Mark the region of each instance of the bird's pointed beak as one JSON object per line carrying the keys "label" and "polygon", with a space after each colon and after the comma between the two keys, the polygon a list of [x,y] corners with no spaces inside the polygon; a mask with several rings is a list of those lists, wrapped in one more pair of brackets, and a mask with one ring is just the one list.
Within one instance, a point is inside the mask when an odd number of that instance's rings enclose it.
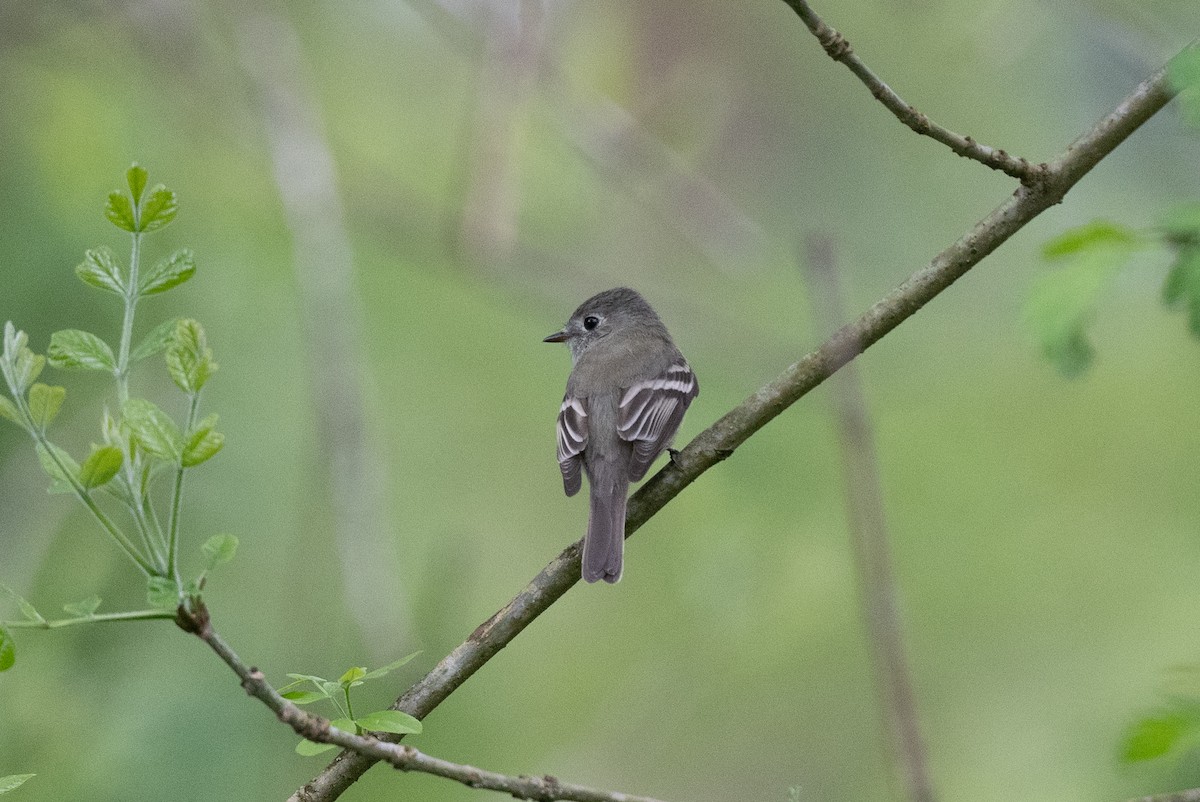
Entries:
{"label": "bird's pointed beak", "polygon": [[544,338],[542,342],[549,343],[556,343],[565,342],[569,336],[565,328]]}

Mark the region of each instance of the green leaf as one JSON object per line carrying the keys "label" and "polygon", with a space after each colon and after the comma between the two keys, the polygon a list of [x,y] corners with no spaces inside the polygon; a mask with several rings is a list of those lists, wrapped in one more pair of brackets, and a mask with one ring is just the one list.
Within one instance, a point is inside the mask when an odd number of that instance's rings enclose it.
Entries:
{"label": "green leaf", "polygon": [[359,681],[362,677],[366,675],[366,667],[353,667],[349,669],[339,678],[338,683],[342,688],[346,688]]}
{"label": "green leaf", "polygon": [[179,320],[174,318],[166,320],[149,333],[132,351],[130,355],[130,362],[136,362],[164,351],[171,344]]}
{"label": "green leaf", "polygon": [[1053,259],[1076,254],[1084,250],[1117,246],[1130,246],[1140,242],[1137,233],[1127,227],[1105,220],[1096,220],[1079,227],[1068,230],[1043,245],[1043,254],[1046,258]]}
{"label": "green leaf", "polygon": [[294,673],[288,673],[286,676],[295,680],[311,682],[318,687],[323,687],[330,680],[314,675],[309,675]]}
{"label": "green leaf", "polygon": [[28,620],[41,624],[45,624],[46,620],[36,609],[31,603],[19,595],[6,585],[0,584],[0,591],[15,601],[23,616]]}
{"label": "green leaf", "polygon": [[315,756],[337,748],[335,744],[326,744],[310,741],[305,739],[298,743],[295,749],[296,753],[302,756]]}
{"label": "green leaf", "polygon": [[281,696],[297,705],[303,705],[327,699],[326,695],[320,692],[304,690],[295,690],[291,691],[281,692]]}
{"label": "green leaf", "polygon": [[12,368],[15,388],[11,388],[15,394],[24,394],[41,373],[46,363],[46,358],[23,347],[17,353]]}
{"label": "green leaf", "polygon": [[139,281],[139,295],[148,296],[164,292],[185,282],[193,276],[196,270],[192,250],[184,248],[176,252],[147,272]]}
{"label": "green leaf", "polygon": [[1093,359],[1094,351],[1087,337],[1087,330],[1099,299],[1141,241],[1128,230],[1103,220],[1065,233],[1043,249],[1049,258],[1071,257],[1065,266],[1040,276],[1033,285],[1025,310],[1025,319],[1045,355],[1065,377],[1077,376],[1085,371]]}
{"label": "green leaf", "polygon": [[111,445],[95,447],[80,467],[79,477],[80,481],[86,488],[90,489],[104,485],[112,479],[118,472],[123,462],[123,453],[119,447]]}
{"label": "green leaf", "polygon": [[1189,727],[1187,719],[1177,714],[1171,714],[1159,717],[1149,717],[1137,723],[1126,737],[1122,755],[1123,760],[1127,762],[1140,762],[1160,757],[1170,752],[1178,743]]}
{"label": "green leaf", "polygon": [[8,775],[0,778],[0,794],[6,793],[15,789],[36,775],[34,774],[23,774],[19,775]]}
{"label": "green leaf", "polygon": [[1163,286],[1163,301],[1168,307],[1181,308],[1187,312],[1189,328],[1194,336],[1200,337],[1200,244],[1179,247],[1177,257],[1169,271]]}
{"label": "green leaf", "polygon": [[408,714],[395,710],[383,710],[370,713],[355,720],[356,724],[365,730],[374,732],[379,731],[400,734],[418,734],[422,732],[423,726],[419,720]]}
{"label": "green leaf", "polygon": [[50,363],[59,369],[99,370],[109,372],[115,372],[116,362],[112,349],[96,335],[80,330],[69,329],[52,333],[48,351]]}
{"label": "green leaf", "polygon": [[50,386],[40,383],[36,383],[31,386],[28,397],[29,411],[35,426],[43,433],[57,415],[65,398],[66,392],[65,388],[60,386]]}
{"label": "green leaf", "polygon": [[136,163],[133,163],[126,173],[127,183],[129,187],[133,201],[136,204],[140,202],[144,190],[147,183],[148,175],[147,171]]}
{"label": "green leaf", "polygon": [[172,343],[168,348],[166,358],[168,369],[173,380],[180,389],[189,393],[198,393],[218,366],[212,359],[212,351],[207,346],[206,337],[203,328],[197,321],[189,319],[180,319],[177,324]]}
{"label": "green leaf", "polygon": [[25,428],[25,424],[16,405],[6,396],[0,395],[0,416],[9,420]]}
{"label": "green leaf", "polygon": [[80,470],[78,463],[63,449],[53,444],[48,444],[48,448],[39,442],[35,447],[42,468],[50,477],[52,482],[49,492],[54,493],[68,493],[74,491],[74,485],[70,478],[77,478]]}
{"label": "green leaf", "polygon": [[137,228],[134,217],[133,207],[128,196],[118,191],[109,193],[105,209],[105,215],[107,219],[120,229],[130,232],[135,232]]}
{"label": "green leaf", "polygon": [[201,547],[206,563],[206,570],[210,570],[217,565],[231,561],[234,557],[239,543],[238,538],[230,534],[218,534],[207,539]]}
{"label": "green leaf", "polygon": [[367,672],[362,678],[364,680],[369,680],[381,677],[394,670],[406,664],[422,652],[417,651],[393,662],[385,666]]}
{"label": "green leaf", "polygon": [[160,458],[175,461],[180,460],[182,445],[182,435],[177,425],[163,410],[148,400],[135,398],[127,401],[122,409],[123,418],[138,445],[147,452]]}
{"label": "green leaf", "polygon": [[1200,241],[1200,202],[1187,202],[1172,207],[1163,217],[1159,225],[1171,240],[1194,244]]}
{"label": "green leaf", "polygon": [[93,595],[84,600],[64,605],[63,610],[72,616],[88,617],[94,614],[101,604],[101,600],[99,596]]}
{"label": "green leaf", "polygon": [[163,228],[171,222],[177,214],[178,208],[175,194],[160,183],[151,189],[141,209],[140,222],[140,231],[149,232]]}
{"label": "green leaf", "polygon": [[0,626],[0,672],[7,670],[13,666],[15,662],[15,647],[14,642],[8,630]]}
{"label": "green leaf", "polygon": [[181,461],[184,467],[193,467],[209,459],[222,449],[224,442],[224,435],[214,429],[219,417],[214,414],[208,416],[197,424],[194,430],[188,434],[183,450]]}
{"label": "green leaf", "polygon": [[154,608],[171,609],[179,606],[179,590],[174,581],[167,577],[153,576],[147,580],[147,602]]}
{"label": "green leaf", "polygon": [[124,277],[114,254],[106,246],[85,251],[85,260],[74,269],[78,278],[88,285],[120,295],[125,293]]}

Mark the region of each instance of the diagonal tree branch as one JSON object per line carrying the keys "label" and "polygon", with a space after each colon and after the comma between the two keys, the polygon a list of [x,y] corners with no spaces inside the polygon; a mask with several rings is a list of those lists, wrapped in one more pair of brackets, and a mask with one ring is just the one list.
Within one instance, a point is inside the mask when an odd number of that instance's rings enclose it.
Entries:
{"label": "diagonal tree branch", "polygon": [[[630,499],[627,517],[627,537],[709,468],[730,456],[737,447],[784,410],[933,299],[1044,210],[1058,203],[1076,182],[1176,94],[1167,81],[1165,66],[1139,85],[1118,107],[1075,141],[1041,173],[1038,181],[1023,185],[958,240],[852,322],[837,331],[816,350],[803,357],[700,434]],[[392,706],[418,718],[426,716],[580,579],[579,552],[581,544],[576,542],[554,559],[516,596],[399,698]],[[372,758],[344,751],[320,774],[290,797],[290,802],[329,802],[339,796],[376,761]]]}
{"label": "diagonal tree branch", "polygon": [[949,147],[956,154],[979,162],[989,167],[1003,172],[1026,183],[1038,180],[1047,168],[1046,164],[1032,165],[1024,158],[1012,156],[1002,149],[996,149],[978,142],[969,136],[962,136],[934,122],[902,98],[873,72],[854,52],[848,40],[836,30],[826,24],[811,8],[806,0],[783,0],[787,5],[795,11],[831,58],[844,64],[861,80],[875,97],[902,122],[916,133],[929,137]]}
{"label": "diagonal tree branch", "polygon": [[311,741],[338,745],[376,761],[383,761],[402,771],[419,771],[459,782],[472,788],[505,792],[514,798],[542,802],[565,800],[573,802],[661,802],[652,798],[591,788],[564,782],[553,776],[510,776],[448,761],[425,754],[410,746],[358,735],[332,727],[330,721],[302,709],[279,694],[258,669],[247,665],[212,627],[208,611],[197,599],[175,611],[176,624],[206,643],[239,678],[247,694],[261,701],[298,734]]}

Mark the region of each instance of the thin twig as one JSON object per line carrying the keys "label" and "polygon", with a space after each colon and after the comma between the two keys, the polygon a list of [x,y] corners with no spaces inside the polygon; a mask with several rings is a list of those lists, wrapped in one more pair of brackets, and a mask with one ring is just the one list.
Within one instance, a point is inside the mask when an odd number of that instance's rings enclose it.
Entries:
{"label": "thin twig", "polygon": [[[784,410],[929,302],[1044,210],[1057,203],[1096,164],[1176,95],[1163,68],[1141,84],[1112,112],[1068,147],[1036,185],[1023,185],[958,240],[851,323],[838,330],[816,350],[799,360],[699,435],[630,499],[627,515],[627,537],[709,468],[732,455],[735,449]],[[549,563],[528,585],[394,703],[393,707],[422,719],[580,579],[579,542],[574,543]],[[341,753],[325,770],[293,795],[289,802],[329,802],[339,796],[371,766],[374,759],[351,753]]]}
{"label": "thin twig", "polygon": [[1039,180],[1047,170],[1047,164],[1033,165],[1023,158],[1013,156],[1002,149],[996,149],[978,142],[971,137],[958,134],[934,122],[902,98],[873,72],[854,52],[848,40],[819,17],[805,0],[783,0],[787,5],[795,11],[831,58],[844,64],[864,83],[874,97],[914,132],[931,138],[947,146],[955,153],[1005,173],[1027,184]]}
{"label": "thin twig", "polygon": [[[930,773],[905,649],[903,631],[874,437],[861,381],[856,364],[847,364],[832,381],[834,409],[843,459],[843,482],[848,518],[848,526],[860,586],[859,593],[892,759],[912,802],[933,802],[937,799]],[[807,239],[805,265],[815,318],[823,330],[833,329],[843,317],[843,303],[833,242],[829,237],[815,236]],[[858,343],[849,343],[854,350],[860,350]]]}
{"label": "thin twig", "polygon": [[550,775],[537,777],[505,775],[433,757],[409,746],[358,735],[333,727],[327,719],[307,712],[283,697],[268,683],[260,670],[247,665],[213,628],[207,609],[199,602],[194,600],[177,611],[176,622],[183,629],[201,639],[235,672],[247,694],[261,701],[298,734],[311,741],[337,745],[375,761],[382,760],[403,771],[419,771],[459,782],[470,787],[504,792],[515,798],[543,802],[570,800],[576,802],[661,802],[653,798],[591,788],[563,782]]}

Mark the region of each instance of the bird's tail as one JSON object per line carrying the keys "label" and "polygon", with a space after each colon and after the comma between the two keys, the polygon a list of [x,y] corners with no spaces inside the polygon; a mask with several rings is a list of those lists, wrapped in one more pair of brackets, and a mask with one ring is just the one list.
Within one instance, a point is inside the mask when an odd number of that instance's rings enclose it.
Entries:
{"label": "bird's tail", "polygon": [[590,510],[588,528],[584,542],[582,561],[582,578],[589,583],[602,579],[611,584],[620,580],[623,568],[623,554],[626,510],[627,482],[617,482],[611,487],[597,487],[593,485],[590,489]]}

